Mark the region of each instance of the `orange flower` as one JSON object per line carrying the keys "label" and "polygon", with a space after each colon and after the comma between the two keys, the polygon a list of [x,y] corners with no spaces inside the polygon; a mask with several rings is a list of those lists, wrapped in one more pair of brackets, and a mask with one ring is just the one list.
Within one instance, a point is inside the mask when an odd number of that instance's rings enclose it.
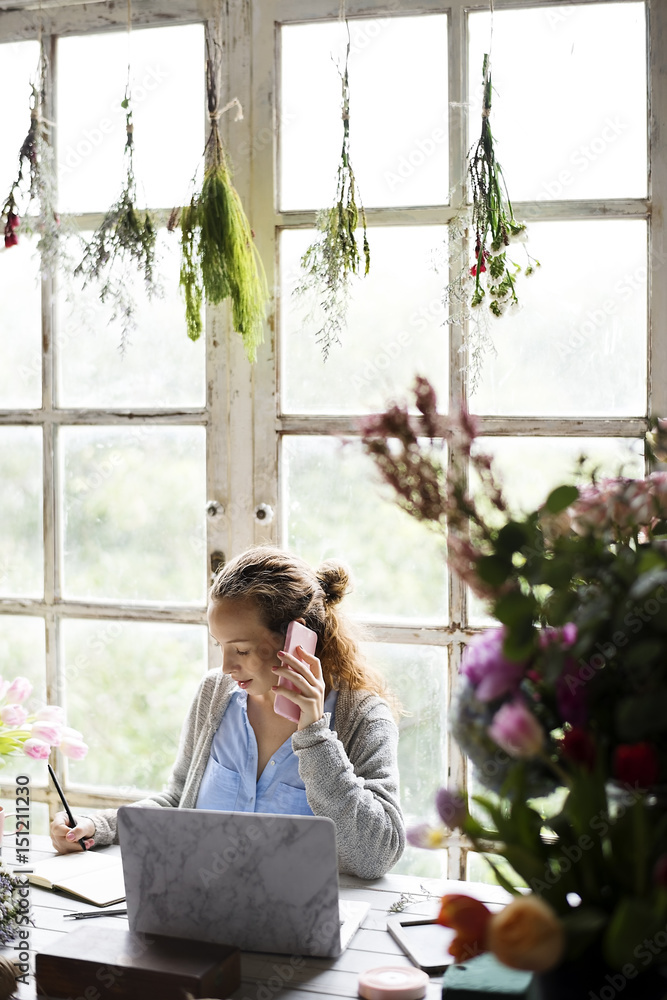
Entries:
{"label": "orange flower", "polygon": [[449,894],[442,897],[440,913],[437,922],[456,931],[456,935],[449,948],[449,953],[459,962],[465,961],[487,950],[486,942],[488,925],[492,914],[483,903],[476,899],[461,894]]}
{"label": "orange flower", "polygon": [[509,967],[526,971],[543,972],[555,967],[562,957],[565,946],[565,934],[563,925],[553,910],[544,900],[534,895],[528,895],[516,899],[499,912],[492,915],[487,932],[488,949],[502,962]]}

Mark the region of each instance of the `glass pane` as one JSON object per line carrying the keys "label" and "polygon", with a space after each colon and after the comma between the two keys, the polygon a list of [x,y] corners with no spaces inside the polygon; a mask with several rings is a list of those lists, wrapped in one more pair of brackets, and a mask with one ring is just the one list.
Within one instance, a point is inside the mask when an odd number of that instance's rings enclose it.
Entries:
{"label": "glass pane", "polygon": [[38,427],[0,427],[0,596],[42,597],[43,593],[42,468],[42,433]]}
{"label": "glass pane", "polygon": [[[400,799],[407,827],[433,819],[435,792],[445,781],[446,770],[444,734],[447,714],[447,649],[442,647],[370,643],[363,647],[370,663],[381,670],[392,692],[398,700],[403,713],[399,720],[399,745]],[[422,850],[409,846],[392,872],[437,877],[445,873],[446,852]]]}
{"label": "glass pane", "polygon": [[[16,676],[25,676],[33,685],[33,692],[24,704],[28,712],[36,711],[46,704],[45,660],[45,621],[40,617],[0,615],[0,670],[4,680],[12,681]],[[5,785],[11,785],[15,776],[19,774],[29,774],[32,785],[46,785],[46,765],[44,761],[32,760],[21,753],[8,758],[2,772],[2,780]],[[12,846],[13,840],[5,840],[5,846]],[[13,821],[8,824],[7,829],[14,829]],[[31,829],[32,825],[32,812],[34,802],[31,806]],[[10,811],[14,811],[13,801]]]}
{"label": "glass pane", "polygon": [[83,761],[69,764],[71,782],[119,786],[119,794],[128,795],[143,789],[160,789],[167,779],[176,756],[182,723],[200,679],[206,669],[206,627],[175,624],[67,620],[61,625],[67,688],[68,716],[72,725],[83,733],[91,749]]}
{"label": "glass pane", "polygon": [[[502,480],[508,502],[515,513],[528,512],[543,503],[551,489],[565,482],[574,482],[578,459],[583,455],[587,457],[586,469],[596,469],[599,476],[614,476],[620,474],[642,478],[644,474],[643,442],[637,439],[623,438],[541,438],[481,437],[477,439],[477,449],[493,456],[495,468]],[[493,623],[486,613],[484,602],[469,592],[469,621],[473,626]]]}
{"label": "glass pane", "polygon": [[[493,27],[493,131],[498,140],[498,153],[513,200],[596,199],[647,196],[647,89],[645,3],[628,2],[557,6],[531,10],[495,11]],[[481,79],[483,54],[489,50],[489,13],[469,14],[470,45],[470,142],[477,140],[481,106]]]}
{"label": "glass pane", "polygon": [[[523,308],[516,314],[491,323],[490,330],[495,351],[484,357],[480,386],[471,399],[471,408],[478,413],[506,415],[581,416],[610,416],[645,415],[647,406],[647,229],[644,221],[607,220],[530,223],[529,250],[543,263],[534,276],[520,280],[519,298]],[[516,263],[523,264],[521,252],[515,254]],[[605,253],[602,248],[613,248],[615,252]]]}
{"label": "glass pane", "polygon": [[34,240],[20,236],[18,245],[3,251],[0,261],[0,408],[40,408],[42,400],[42,362],[40,265]]}
{"label": "glass pane", "polygon": [[281,278],[282,408],[284,412],[362,413],[383,410],[388,398],[405,393],[418,373],[429,372],[441,399],[446,401],[449,341],[443,302],[443,275],[436,272],[434,261],[447,234],[443,227],[382,227],[369,230],[372,263],[368,277],[355,281],[350,299],[347,327],[341,336],[341,345],[334,344],[325,363],[315,336],[319,327],[316,313],[307,316],[318,305],[317,298],[297,299],[292,293],[304,276],[299,262],[315,233],[311,230],[284,230],[281,235]]}
{"label": "glass pane", "polygon": [[[189,199],[190,182],[204,148],[204,77],[203,26],[201,25],[133,30],[130,41],[135,152],[134,160],[139,203],[168,209]],[[58,164],[60,204],[65,212],[105,211],[119,195],[123,180],[122,168],[125,139],[125,110],[121,107],[127,79],[128,40],[126,31],[60,38],[58,54]],[[82,81],[95,81],[95,86],[82,86]]]}
{"label": "glass pane", "polygon": [[[47,804],[30,800],[30,835],[48,836],[50,824]],[[15,846],[15,820],[7,815],[3,843],[3,861],[11,863],[15,856],[14,852]],[[15,811],[16,803],[16,798],[1,798],[0,803],[8,814]],[[15,775],[28,772],[19,767],[12,771],[12,778],[5,770],[4,779],[5,783],[11,785]],[[31,778],[30,786],[39,784]],[[42,760],[42,769],[46,766]]]}
{"label": "glass pane", "polygon": [[355,589],[346,600],[347,611],[366,617],[435,620],[444,621],[446,614],[446,576],[443,548],[437,537],[391,503],[389,491],[378,484],[370,460],[362,455],[356,443],[343,444],[333,438],[315,437],[287,437],[283,439],[283,476],[287,547],[315,566],[330,558],[338,558],[351,568]]}
{"label": "glass pane", "polygon": [[[449,195],[447,20],[445,14],[414,17],[389,17],[350,21],[350,134],[351,158],[364,206],[426,205],[447,203]],[[341,86],[337,66],[343,66],[347,35],[343,23],[325,22],[283,26],[281,33],[281,206],[283,210],[323,208],[334,200],[342,136],[341,113]]]}
{"label": "glass pane", "polygon": [[187,337],[184,306],[179,291],[180,252],[177,236],[161,230],[158,246],[159,263],[158,268],[164,291],[163,298],[148,299],[143,280],[138,274],[132,289],[136,306],[136,329],[130,333],[124,351],[120,351],[122,332],[119,320],[111,321],[112,309],[99,301],[99,288],[93,284],[82,290],[62,290],[59,303],[60,329],[58,340],[58,404],[64,407],[196,407],[205,405],[205,337],[194,343]]}
{"label": "glass pane", "polygon": [[205,597],[205,428],[196,427],[161,427],[140,425],[131,429],[99,427],[63,428],[61,443],[62,480],[64,492],[64,595],[84,599],[167,601],[202,604]]}
{"label": "glass pane", "polygon": [[30,83],[35,80],[39,55],[38,43],[34,41],[17,42],[0,44],[0,92],[4,96],[0,106],[0,134],[2,138],[0,145],[0,209],[16,177],[19,151],[30,125]]}

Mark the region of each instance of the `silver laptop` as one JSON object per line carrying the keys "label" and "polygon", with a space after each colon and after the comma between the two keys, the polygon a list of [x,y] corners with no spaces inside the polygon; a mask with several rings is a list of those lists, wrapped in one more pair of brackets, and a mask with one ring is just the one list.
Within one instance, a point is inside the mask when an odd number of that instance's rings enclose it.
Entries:
{"label": "silver laptop", "polygon": [[130,931],[165,935],[236,946],[246,951],[336,957],[346,948],[370,908],[368,904],[343,901],[339,908],[335,823],[323,817],[125,806],[117,813]]}

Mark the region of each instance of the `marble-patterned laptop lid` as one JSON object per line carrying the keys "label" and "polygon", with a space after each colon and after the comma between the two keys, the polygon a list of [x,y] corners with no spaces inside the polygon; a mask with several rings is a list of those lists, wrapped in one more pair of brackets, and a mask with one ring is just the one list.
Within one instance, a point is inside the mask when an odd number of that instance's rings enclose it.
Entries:
{"label": "marble-patterned laptop lid", "polygon": [[132,932],[159,934],[236,946],[243,950],[334,957],[341,953],[335,825],[330,819],[323,817],[126,806],[118,810],[118,826],[126,890],[129,925]]}

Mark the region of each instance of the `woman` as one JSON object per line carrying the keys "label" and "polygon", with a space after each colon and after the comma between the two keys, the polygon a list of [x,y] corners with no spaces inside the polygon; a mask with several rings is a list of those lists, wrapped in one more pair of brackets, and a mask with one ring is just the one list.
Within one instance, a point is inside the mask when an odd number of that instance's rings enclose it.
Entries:
{"label": "woman", "polygon": [[[137,804],[148,805],[327,816],[336,824],[340,871],[366,878],[378,878],[393,866],[403,853],[405,841],[403,820],[398,800],[397,727],[385,699],[383,680],[362,661],[352,630],[335,608],[347,591],[348,575],[341,566],[329,561],[316,574],[304,561],[276,548],[254,547],[220,569],[209,594],[208,629],[222,652],[222,666],[204,676],[183,727],[177,758],[165,791]],[[87,846],[111,844],[117,839],[115,810],[106,810],[93,817],[81,817],[74,829],[67,828],[65,812],[57,814],[51,826],[51,838],[59,853],[82,849],[76,842],[84,838]],[[316,656],[297,648],[298,657],[284,652],[286,629],[296,619],[318,634]],[[298,690],[280,686],[280,692],[301,709],[298,724],[275,713],[274,704],[278,678],[289,678]]]}

